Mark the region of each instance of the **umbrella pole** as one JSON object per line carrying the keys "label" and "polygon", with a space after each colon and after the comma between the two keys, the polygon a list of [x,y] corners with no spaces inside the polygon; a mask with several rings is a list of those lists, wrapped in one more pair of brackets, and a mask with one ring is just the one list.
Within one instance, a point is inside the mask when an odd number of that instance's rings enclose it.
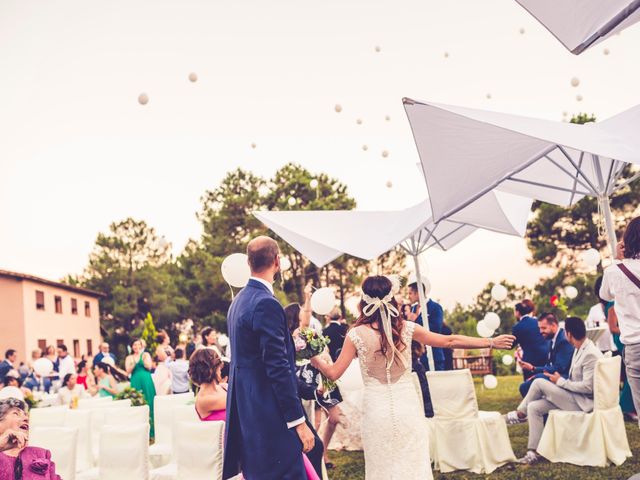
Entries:
{"label": "umbrella pole", "polygon": [[[419,262],[417,254],[412,254],[414,262],[416,277],[416,285],[418,290],[421,313],[424,327],[429,331],[429,326],[427,308],[427,304],[425,296],[424,287],[420,270]],[[435,368],[432,347],[426,344],[427,357],[430,371],[435,371]],[[410,349],[410,346],[406,347]]]}
{"label": "umbrella pole", "polygon": [[608,197],[604,196],[600,196],[598,200],[602,214],[603,214],[607,239],[612,259],[615,259],[616,252],[616,248],[617,240],[613,218]]}

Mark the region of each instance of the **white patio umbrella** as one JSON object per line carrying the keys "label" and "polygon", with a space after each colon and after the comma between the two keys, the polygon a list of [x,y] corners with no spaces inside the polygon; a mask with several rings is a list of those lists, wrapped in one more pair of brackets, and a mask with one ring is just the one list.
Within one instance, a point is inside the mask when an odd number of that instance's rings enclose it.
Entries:
{"label": "white patio umbrella", "polygon": [[640,21],[640,0],[515,0],[531,14],[561,42],[570,52],[577,55],[594,45]]}
{"label": "white patio umbrella", "polygon": [[[398,211],[258,211],[253,214],[263,223],[320,268],[344,253],[367,260],[371,260],[399,245],[413,258],[416,278],[422,280],[418,256],[432,246],[447,251],[479,228],[520,236],[524,235],[532,201],[517,195],[497,191],[487,193],[449,219],[436,223],[432,222],[429,202],[425,201],[410,208]],[[428,328],[426,301],[423,287],[418,289],[425,327]],[[427,351],[430,367],[434,368],[432,352],[429,347]]]}
{"label": "white patio umbrella", "polygon": [[616,236],[609,203],[610,195],[638,177],[638,173],[626,179],[621,178],[626,164],[640,164],[640,105],[604,121],[582,125],[544,120],[494,112],[405,99],[404,104],[413,132],[428,187],[434,222],[445,219],[457,213],[481,196],[497,187],[501,190],[564,206],[572,205],[586,195],[597,197],[605,221],[610,249],[615,252]]}

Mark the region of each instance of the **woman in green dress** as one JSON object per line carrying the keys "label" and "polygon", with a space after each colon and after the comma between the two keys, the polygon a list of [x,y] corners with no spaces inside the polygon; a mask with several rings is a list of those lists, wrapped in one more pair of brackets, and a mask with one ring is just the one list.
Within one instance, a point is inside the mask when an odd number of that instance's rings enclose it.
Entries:
{"label": "woman in green dress", "polygon": [[136,339],[131,343],[132,354],[126,357],[125,364],[126,370],[130,377],[130,386],[142,393],[149,407],[150,417],[150,436],[154,438],[153,412],[154,400],[156,393],[151,374],[152,363],[152,359],[149,353],[145,351],[141,339]]}

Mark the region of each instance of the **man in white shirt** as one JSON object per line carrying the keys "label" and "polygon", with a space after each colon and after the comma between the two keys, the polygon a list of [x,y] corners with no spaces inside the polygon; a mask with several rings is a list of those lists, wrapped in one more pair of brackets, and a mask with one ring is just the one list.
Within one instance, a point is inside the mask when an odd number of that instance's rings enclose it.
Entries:
{"label": "man in white shirt", "polygon": [[640,412],[640,217],[636,217],[628,224],[623,237],[623,241],[618,244],[616,250],[616,257],[619,261],[610,266],[605,270],[599,296],[604,300],[615,302],[615,310],[618,320],[620,332],[620,339],[624,347],[624,360],[628,382],[631,388],[634,404],[637,412]]}
{"label": "man in white shirt", "polygon": [[58,350],[59,370],[58,369],[60,381],[61,379],[62,381],[67,374],[76,374],[75,364],[74,360],[68,352],[66,345],[62,344],[58,346],[57,352]]}

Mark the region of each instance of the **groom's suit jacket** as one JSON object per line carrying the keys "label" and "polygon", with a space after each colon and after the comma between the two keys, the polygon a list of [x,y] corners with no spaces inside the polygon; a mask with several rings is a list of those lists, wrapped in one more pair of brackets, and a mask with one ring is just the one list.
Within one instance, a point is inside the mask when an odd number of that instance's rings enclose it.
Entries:
{"label": "groom's suit jacket", "polygon": [[294,480],[306,479],[302,455],[302,444],[295,430],[287,428],[287,423],[305,417],[298,394],[295,361],[295,348],[286,324],[284,310],[266,286],[252,278],[233,301],[228,314],[227,322],[230,339],[231,359],[227,409],[223,479],[231,478],[241,471],[247,480]]}

